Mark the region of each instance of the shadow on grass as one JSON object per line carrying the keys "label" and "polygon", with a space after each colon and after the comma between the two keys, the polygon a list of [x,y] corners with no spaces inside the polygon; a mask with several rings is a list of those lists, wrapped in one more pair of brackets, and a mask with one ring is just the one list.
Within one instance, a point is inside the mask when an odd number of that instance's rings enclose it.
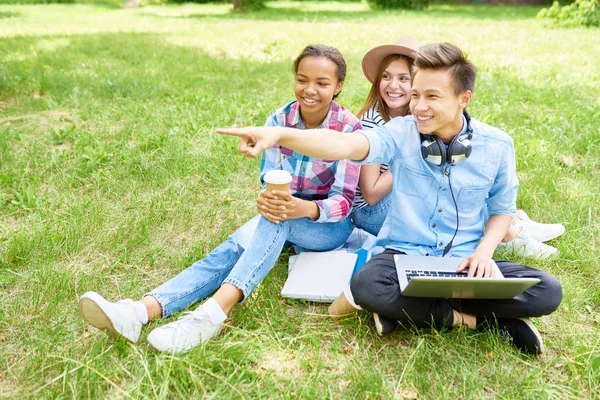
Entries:
{"label": "shadow on grass", "polygon": [[[155,34],[118,33],[77,36],[54,36],[57,41],[69,42],[50,51],[34,50],[40,38],[23,38],[0,39],[0,47],[15,54],[31,48],[37,56],[10,57],[0,67],[0,100],[6,104],[2,129],[43,130],[44,135],[50,135],[50,128],[64,129],[58,116],[53,126],[36,128],[41,114],[71,110],[106,134],[85,149],[89,165],[91,151],[98,161],[80,174],[84,177],[97,166],[116,164],[119,158],[100,143],[108,138],[120,150],[127,154],[128,129],[134,129],[135,122],[139,120],[135,140],[141,140],[149,151],[161,149],[172,140],[193,141],[200,130],[211,131],[214,126],[245,125],[261,125],[272,111],[293,99],[291,60],[262,62],[255,59],[236,60],[210,55],[197,48],[176,45]],[[558,178],[565,172],[556,162],[552,164],[541,150],[548,146],[570,155],[581,154],[588,158],[588,165],[600,165],[600,133],[593,124],[600,115],[600,106],[596,104],[597,88],[590,85],[552,84],[541,67],[538,80],[524,79],[509,69],[482,70],[472,108],[474,117],[514,133],[524,164],[531,162],[536,154],[540,157],[539,165],[550,165]],[[235,154],[233,139],[214,136],[206,145],[215,149],[224,145],[232,147],[232,159],[207,158],[217,171],[227,171],[233,164],[241,170],[249,164]],[[339,101],[349,109],[357,111],[364,96],[348,97],[348,86]],[[190,166],[173,164],[168,167],[188,175]],[[15,135],[7,135],[7,149],[17,144]],[[540,189],[544,183],[532,183],[532,194],[545,191]],[[590,176],[581,180],[594,184],[596,172],[589,170]],[[232,175],[227,172],[219,172],[222,181],[229,181]],[[212,175],[205,183],[216,177]]]}
{"label": "shadow on grass", "polygon": [[0,19],[4,19],[20,17],[21,15],[22,14],[18,12],[6,11],[0,11]]}
{"label": "shadow on grass", "polygon": [[493,20],[497,21],[508,20],[523,20],[535,18],[540,8],[524,6],[514,7],[501,5],[497,6],[464,6],[442,5],[431,6],[427,11],[403,10],[317,10],[303,9],[302,4],[295,7],[269,7],[263,10],[244,13],[215,14],[209,13],[203,14],[199,13],[183,15],[163,15],[151,13],[145,13],[140,15],[167,18],[180,18],[195,19],[206,18],[252,20],[315,22],[360,21],[385,18],[394,18],[398,17],[407,18],[411,17],[420,18],[427,18],[446,19],[450,17],[459,18],[463,20]]}
{"label": "shadow on grass", "polygon": [[[40,40],[49,41],[48,37],[0,39],[0,46],[8,53],[23,53],[23,57],[7,58],[0,68],[0,100],[6,103],[4,114],[21,115],[20,109],[41,112],[63,109],[77,99],[91,120],[96,112],[107,119],[106,109],[115,110],[111,118],[128,120],[134,118],[148,119],[161,130],[179,129],[186,132],[197,132],[198,127],[232,124],[262,124],[269,113],[294,98],[290,86],[292,79],[290,60],[261,62],[258,58],[234,60],[205,53],[198,48],[176,45],[155,34],[118,33],[77,36],[54,36],[57,42],[67,42],[49,51],[36,50],[36,44]],[[591,162],[600,162],[594,154],[599,154],[600,132],[591,125],[600,116],[600,107],[596,104],[597,88],[583,81],[579,84],[552,84],[551,73],[545,74],[542,69],[537,80],[524,79],[508,69],[487,70],[483,68],[478,79],[476,96],[472,106],[476,118],[516,133],[517,144],[526,148],[524,155],[538,150],[529,144],[546,141],[566,152],[582,154],[592,158]],[[352,87],[347,86],[339,102],[351,110],[357,110],[363,97],[352,95]],[[34,49],[36,56],[29,57],[22,49]],[[268,56],[269,47],[256,50]],[[214,143],[223,143],[222,137]],[[167,111],[171,106],[175,111]]]}
{"label": "shadow on grass", "polygon": [[[246,98],[244,92],[265,92],[265,98],[277,93],[282,104],[294,94],[288,90],[291,79],[291,61],[280,61],[234,60],[208,54],[197,48],[173,44],[157,34],[137,33],[111,33],[79,36],[52,36],[57,42],[68,41],[52,51],[42,51],[35,57],[7,59],[0,70],[0,100],[10,94],[29,93],[54,94],[59,102],[68,101],[74,90],[83,90],[95,99],[134,98],[149,100],[173,96],[191,99],[204,92],[208,96],[230,96],[244,103]],[[584,120],[594,119],[599,110],[593,106],[597,88],[583,84],[575,85],[542,86],[536,81],[527,81],[509,70],[500,69],[490,74],[480,74],[475,105],[494,106],[507,104],[507,109],[515,110],[510,104],[511,94],[518,93],[515,103],[530,102],[530,106],[542,109],[552,108],[560,112],[569,109],[574,100],[589,99],[589,107],[578,110],[578,115],[585,114]],[[39,40],[49,41],[50,36],[0,39],[0,46],[7,54],[23,52],[23,49],[35,49]],[[574,142],[589,141],[589,135],[573,135]],[[361,104],[346,104],[352,110],[356,110]],[[281,88],[273,87],[273,80],[281,82]],[[222,98],[216,104],[227,103],[227,98]],[[268,53],[270,48],[266,46],[261,51]],[[545,98],[550,100],[552,104],[545,104]],[[267,107],[260,111],[273,111]],[[143,59],[143,64],[137,65]]]}

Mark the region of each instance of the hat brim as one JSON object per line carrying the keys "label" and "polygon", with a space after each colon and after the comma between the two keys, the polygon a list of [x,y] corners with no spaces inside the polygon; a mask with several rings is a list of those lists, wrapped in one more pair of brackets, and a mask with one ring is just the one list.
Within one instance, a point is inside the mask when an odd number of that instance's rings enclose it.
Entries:
{"label": "hat brim", "polygon": [[375,47],[366,53],[362,60],[362,67],[365,77],[372,83],[374,82],[380,65],[384,58],[390,55],[400,54],[408,57],[414,59],[417,51],[416,49],[396,44],[388,44]]}

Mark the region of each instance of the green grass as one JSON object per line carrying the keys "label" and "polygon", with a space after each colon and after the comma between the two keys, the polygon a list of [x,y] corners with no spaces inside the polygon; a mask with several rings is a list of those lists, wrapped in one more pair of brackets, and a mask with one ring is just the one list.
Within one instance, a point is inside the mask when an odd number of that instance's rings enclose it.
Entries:
{"label": "green grass", "polygon": [[[373,398],[600,398],[600,238],[600,97],[600,54],[597,50],[597,31],[589,29],[550,29],[534,18],[538,8],[437,6],[425,13],[370,11],[361,3],[273,3],[263,12],[232,16],[227,5],[158,6],[124,10],[78,5],[0,6],[0,398]],[[411,33],[424,42],[450,41],[466,49],[480,70],[471,115],[506,130],[515,138],[521,187],[518,202],[535,220],[565,223],[568,233],[551,243],[559,248],[562,256],[555,261],[516,260],[555,274],[563,282],[564,301],[554,314],[533,320],[544,336],[549,353],[541,359],[525,357],[495,337],[459,330],[442,334],[427,330],[401,331],[379,339],[367,312],[339,320],[327,318],[325,305],[283,300],[278,294],[286,276],[286,255],[245,304],[235,309],[229,329],[216,339],[184,356],[169,356],[152,351],[144,337],[159,321],[146,328],[138,345],[112,341],[80,320],[76,298],[87,290],[96,290],[111,299],[137,298],[209,252],[254,213],[259,163],[236,154],[237,141],[214,134],[214,127],[262,124],[269,113],[292,98],[292,59],[309,43],[325,42],[341,49],[349,63],[348,78],[339,103],[357,111],[369,88],[360,70],[361,56],[374,45],[393,41],[403,33]]]}

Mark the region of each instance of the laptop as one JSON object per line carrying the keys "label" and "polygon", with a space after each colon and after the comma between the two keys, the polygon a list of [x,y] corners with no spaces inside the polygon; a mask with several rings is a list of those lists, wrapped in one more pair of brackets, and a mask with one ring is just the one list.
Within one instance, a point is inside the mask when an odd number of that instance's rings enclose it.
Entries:
{"label": "laptop", "polygon": [[541,281],[536,278],[504,278],[497,265],[493,263],[495,274],[494,278],[467,278],[467,272],[457,273],[456,270],[461,262],[462,258],[450,258],[418,256],[395,255],[395,263],[402,295],[410,297],[445,298],[490,299],[511,299]]}
{"label": "laptop", "polygon": [[296,256],[291,256],[289,262],[288,277],[281,291],[281,295],[286,298],[303,299],[318,302],[333,302],[340,294],[348,284],[355,268],[358,255],[344,251],[328,251],[326,252],[303,252]]}

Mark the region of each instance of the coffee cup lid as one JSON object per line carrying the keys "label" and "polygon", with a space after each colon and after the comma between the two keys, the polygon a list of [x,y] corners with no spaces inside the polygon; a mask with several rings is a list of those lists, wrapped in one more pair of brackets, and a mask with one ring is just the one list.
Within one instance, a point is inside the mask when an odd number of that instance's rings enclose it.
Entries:
{"label": "coffee cup lid", "polygon": [[265,182],[268,182],[274,184],[286,184],[291,182],[292,178],[291,174],[287,171],[283,170],[270,170],[265,174],[264,178]]}

